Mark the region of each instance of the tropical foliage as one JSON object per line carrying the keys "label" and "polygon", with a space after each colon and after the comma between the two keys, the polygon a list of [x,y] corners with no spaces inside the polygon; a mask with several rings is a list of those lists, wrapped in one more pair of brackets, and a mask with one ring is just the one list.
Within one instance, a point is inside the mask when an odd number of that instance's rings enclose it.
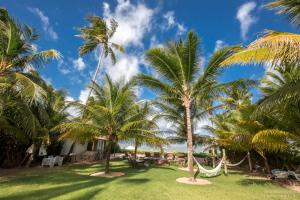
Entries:
{"label": "tropical foliage", "polygon": [[[104,58],[109,56],[113,64],[117,63],[116,62],[116,57],[114,51],[116,49],[121,52],[123,52],[126,50],[122,46],[116,43],[110,41],[117,29],[118,23],[113,19],[110,20],[110,25],[108,26],[106,21],[100,17],[94,15],[88,17],[89,26],[86,26],[79,29],[80,33],[78,36],[84,39],[85,43],[79,49],[79,53],[81,56],[90,53],[94,51],[98,48],[100,54],[98,58],[98,63],[91,82],[95,82],[96,80]],[[88,100],[92,92],[92,88],[91,88],[87,97]]]}
{"label": "tropical foliage", "polygon": [[107,140],[106,168],[104,172],[109,173],[110,152],[111,148],[110,147],[112,143],[122,140],[134,140],[137,145],[144,143],[155,144],[164,140],[157,137],[158,129],[154,118],[148,118],[149,110],[148,104],[140,106],[136,99],[132,82],[124,83],[121,81],[117,82],[113,82],[110,77],[106,74],[106,83],[103,87],[95,83],[92,84],[93,90],[93,96],[88,101],[86,105],[79,103],[74,104],[81,110],[81,115],[77,120],[59,125],[56,129],[62,133],[61,139],[70,138],[76,141],[84,142],[89,139],[92,139],[98,136],[105,136]]}
{"label": "tropical foliage", "polygon": [[[158,105],[165,111],[165,117],[174,123],[178,138],[186,138],[188,150],[188,164],[191,176],[193,178],[193,137],[200,139],[194,132],[194,127],[193,122],[208,113],[207,111],[212,110],[214,98],[218,96],[222,90],[230,85],[237,85],[246,80],[240,80],[230,83],[225,83],[219,84],[217,78],[221,71],[220,63],[234,53],[235,47],[224,48],[216,52],[211,58],[206,67],[200,66],[199,45],[200,40],[194,32],[189,32],[185,41],[181,40],[168,43],[164,48],[154,48],[147,51],[146,58],[159,78],[144,74],[137,76],[137,81],[159,93]],[[202,68],[203,72],[199,72]]]}

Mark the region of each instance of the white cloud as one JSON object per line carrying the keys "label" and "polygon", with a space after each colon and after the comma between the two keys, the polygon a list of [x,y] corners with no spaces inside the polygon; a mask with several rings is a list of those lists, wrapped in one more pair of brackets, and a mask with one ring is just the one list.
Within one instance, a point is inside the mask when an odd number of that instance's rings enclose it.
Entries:
{"label": "white cloud", "polygon": [[115,65],[105,65],[105,70],[112,79],[114,81],[121,80],[119,79],[124,79],[124,81],[129,81],[131,78],[139,73],[139,63],[140,65],[139,58],[136,56],[135,56],[127,54],[119,54],[117,62]]}
{"label": "white cloud", "polygon": [[177,33],[175,34],[180,35],[181,35],[185,33],[187,30],[183,23],[178,23],[175,19],[175,12],[173,11],[169,11],[163,15],[163,17],[166,21],[167,27],[163,27],[163,29],[167,30],[174,27],[177,27]]}
{"label": "white cloud", "polygon": [[204,130],[206,129],[202,129],[206,126],[213,126],[213,123],[208,119],[210,118],[205,118],[201,120],[195,122],[195,133],[197,134],[201,134],[202,136],[204,132],[205,135],[207,135],[207,131]]}
{"label": "white cloud", "polygon": [[170,28],[176,25],[174,14],[175,14],[174,11],[168,11],[167,13],[163,15],[163,18],[166,19],[168,27]]}
{"label": "white cloud", "polygon": [[159,130],[164,131],[169,131],[173,125],[173,123],[171,122],[169,122],[163,118],[161,118],[157,121],[157,125],[159,128]]}
{"label": "white cloud", "polygon": [[215,52],[226,46],[226,43],[225,42],[221,40],[217,40],[215,44],[215,47],[214,52]]}
{"label": "white cloud", "polygon": [[83,60],[82,57],[80,57],[77,59],[72,60],[72,61],[74,68],[80,71],[84,70],[86,67],[86,65]]}
{"label": "white cloud", "polygon": [[[132,53],[129,50],[133,51],[132,47],[144,49],[143,41],[145,36],[152,28],[155,10],[148,7],[144,3],[140,2],[136,3],[132,3],[128,0],[129,1],[122,0],[118,0],[115,8],[111,9],[109,4],[105,2],[103,4],[103,12],[104,18],[108,21],[113,18],[118,22],[118,28],[111,41],[118,43],[128,49],[125,53],[120,53],[116,50],[117,63],[113,65],[106,59],[104,63],[104,67],[100,74],[101,78],[104,72],[108,74],[114,82],[115,81],[122,79],[125,81],[129,80],[140,72],[139,66],[143,64],[143,60],[140,55],[136,55],[136,52]],[[98,51],[94,58],[98,59]],[[137,90],[137,94],[140,92]]]}
{"label": "white cloud", "polygon": [[62,58],[61,57],[58,61],[58,68],[59,72],[63,74],[64,75],[69,74],[71,71],[67,66]]}
{"label": "white cloud", "polygon": [[[74,118],[75,117],[79,117],[80,115],[80,110],[77,108],[73,106],[69,106],[66,110],[66,112],[70,115],[70,119]],[[65,100],[69,102],[75,101],[75,100],[74,98],[70,96],[66,96],[66,99]]]}
{"label": "white cloud", "polygon": [[256,2],[252,1],[250,2],[248,2],[240,6],[238,9],[236,17],[239,21],[240,22],[240,26],[241,36],[243,40],[246,40],[247,38],[247,34],[251,25],[255,23],[257,20],[255,16],[251,15],[251,13],[256,7]]}
{"label": "white cloud", "polygon": [[103,4],[104,16],[106,20],[113,18],[118,22],[118,26],[117,30],[112,39],[113,41],[122,45],[126,47],[131,46],[138,46],[142,47],[143,45],[142,39],[143,39],[145,34],[151,30],[151,25],[154,14],[154,9],[148,8],[145,4],[141,3],[133,4],[129,1],[123,0],[118,0],[114,11],[111,11],[109,4],[105,2]]}
{"label": "white cloud", "polygon": [[88,93],[89,95],[90,90],[91,89],[88,88],[84,89],[80,91],[79,100],[84,103],[87,101]]}
{"label": "white cloud", "polygon": [[58,38],[58,34],[54,31],[52,25],[51,27],[50,22],[49,17],[48,17],[38,8],[28,8],[29,11],[33,13],[39,17],[42,23],[42,26],[45,33],[47,33],[48,36],[53,40],[57,40]]}

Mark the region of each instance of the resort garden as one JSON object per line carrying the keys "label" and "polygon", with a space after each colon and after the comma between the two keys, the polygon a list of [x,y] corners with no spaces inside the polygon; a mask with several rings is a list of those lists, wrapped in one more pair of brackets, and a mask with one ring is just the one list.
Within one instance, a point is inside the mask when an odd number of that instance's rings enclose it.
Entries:
{"label": "resort garden", "polygon": [[[235,45],[218,48],[206,61],[202,62],[201,50],[203,46],[199,35],[194,31],[188,31],[185,35],[174,38],[157,47],[152,47],[145,51],[143,57],[149,66],[150,73],[140,73],[129,80],[123,79],[115,80],[102,69],[109,63],[114,65],[126,50],[122,43],[117,43],[113,39],[118,30],[118,21],[94,15],[87,17],[86,24],[77,29],[77,35],[82,41],[82,45],[78,47],[78,55],[83,56],[97,55],[97,62],[87,88],[87,97],[85,101],[70,99],[66,90],[58,90],[38,72],[42,68],[47,69],[47,63],[65,59],[58,50],[52,49],[41,51],[34,46],[39,37],[34,28],[24,24],[5,8],[0,9],[0,199],[246,199],[300,199],[300,133],[299,129],[300,117],[300,34],[268,30],[246,46]],[[270,67],[262,79],[240,78],[229,81],[221,81],[222,74],[234,65],[248,65],[240,68],[259,66],[263,64]],[[296,0],[277,0],[267,4],[262,8],[276,10],[279,14],[286,15],[290,23],[296,27],[300,26],[300,2]],[[154,99],[142,99],[136,91],[140,88],[144,88],[156,95]],[[167,151],[165,148],[174,144],[186,144],[186,152]],[[195,124],[204,119],[210,120],[210,125],[203,126],[200,133]],[[161,121],[171,124],[167,129],[160,129]],[[254,100],[254,89],[260,91],[259,99]],[[144,150],[145,146],[153,151]],[[124,149],[121,144],[127,145]]]}

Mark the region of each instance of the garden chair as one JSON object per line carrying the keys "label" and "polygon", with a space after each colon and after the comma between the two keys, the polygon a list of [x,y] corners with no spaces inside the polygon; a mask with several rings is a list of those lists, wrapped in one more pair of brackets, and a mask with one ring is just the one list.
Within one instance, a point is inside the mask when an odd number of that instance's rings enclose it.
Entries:
{"label": "garden chair", "polygon": [[63,161],[64,157],[58,156],[52,157],[54,156],[50,156],[47,158],[43,158],[42,163],[42,167],[45,166],[49,166],[51,168],[55,166],[55,165],[62,166]]}

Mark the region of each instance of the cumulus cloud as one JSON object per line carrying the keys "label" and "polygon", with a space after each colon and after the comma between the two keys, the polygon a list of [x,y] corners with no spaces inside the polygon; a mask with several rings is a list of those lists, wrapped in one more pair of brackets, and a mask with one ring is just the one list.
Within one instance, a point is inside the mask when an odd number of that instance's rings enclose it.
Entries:
{"label": "cumulus cloud", "polygon": [[256,7],[256,2],[252,1],[250,2],[248,2],[240,6],[238,9],[236,17],[239,21],[240,22],[240,26],[241,36],[243,40],[246,40],[247,38],[247,34],[251,25],[252,25],[257,21],[256,17],[251,14],[251,13]]}
{"label": "cumulus cloud", "polygon": [[167,26],[168,27],[163,27],[163,29],[168,29],[166,30],[176,27],[177,29],[177,35],[181,35],[184,34],[187,30],[185,26],[183,25],[185,24],[180,23],[175,20],[175,12],[173,11],[170,11],[166,12],[163,16],[164,20],[165,19]]}
{"label": "cumulus cloud", "polygon": [[49,17],[46,16],[43,11],[42,11],[38,8],[28,8],[28,10],[40,18],[44,32],[53,40],[57,40],[58,39],[58,35],[54,30],[52,26],[51,27]]}
{"label": "cumulus cloud", "polygon": [[86,67],[86,65],[83,60],[82,57],[77,58],[79,59],[73,59],[72,61],[74,68],[78,70],[79,71],[81,71],[85,69]]}
{"label": "cumulus cloud", "polygon": [[88,100],[87,99],[90,89],[89,88],[85,88],[87,89],[84,89],[80,91],[79,100],[84,103]]}
{"label": "cumulus cloud", "polygon": [[114,11],[111,10],[109,4],[105,2],[103,4],[104,16],[106,20],[113,18],[118,22],[118,26],[117,30],[112,39],[113,41],[122,45],[126,47],[131,46],[144,46],[142,41],[144,37],[145,33],[150,32],[152,20],[154,16],[154,9],[148,8],[145,4],[141,3],[133,4],[129,1],[123,0],[118,0]]}
{"label": "cumulus cloud", "polygon": [[107,73],[112,79],[114,81],[121,80],[119,79],[124,79],[124,81],[129,81],[131,78],[139,73],[139,63],[140,65],[139,59],[138,57],[134,55],[124,54],[119,54],[117,63],[114,65],[109,66],[105,68],[105,69]]}
{"label": "cumulus cloud", "polygon": [[169,11],[163,15],[163,18],[166,19],[168,27],[170,28],[176,25],[175,18],[174,13],[175,15],[174,11]]}
{"label": "cumulus cloud", "polygon": [[226,46],[226,43],[225,42],[221,40],[217,40],[215,44],[215,48],[214,51],[217,51],[221,49]]}
{"label": "cumulus cloud", "polygon": [[[141,60],[141,55],[137,55],[136,52],[132,53],[133,48],[138,49],[144,49],[143,41],[146,35],[151,30],[154,17],[155,10],[148,7],[144,3],[140,2],[136,3],[132,3],[128,0],[129,1],[122,0],[118,0],[116,5],[114,9],[111,9],[109,4],[106,2],[103,3],[103,12],[104,18],[108,21],[113,18],[118,22],[118,27],[115,34],[110,40],[121,45],[127,49],[125,53],[114,52],[116,53],[117,61],[115,65],[113,65],[106,59],[103,66],[104,66],[102,74],[103,76],[103,72],[107,73],[111,77],[113,81],[116,81],[122,79],[126,81],[130,80],[132,77],[140,72],[139,66],[144,63],[142,58]],[[100,53],[96,53],[94,58],[98,59]]]}

